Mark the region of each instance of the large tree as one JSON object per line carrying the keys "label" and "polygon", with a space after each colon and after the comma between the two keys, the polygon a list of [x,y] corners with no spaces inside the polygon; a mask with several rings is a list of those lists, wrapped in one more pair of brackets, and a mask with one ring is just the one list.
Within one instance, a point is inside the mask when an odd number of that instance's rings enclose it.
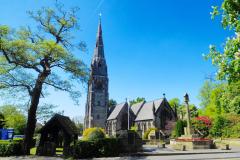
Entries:
{"label": "large tree", "polygon": [[[0,25],[0,87],[3,91],[7,91],[11,94],[17,95],[20,94],[27,94],[30,99],[28,114],[27,124],[25,132],[24,147],[25,154],[30,154],[30,146],[36,124],[36,113],[39,103],[40,98],[44,96],[44,92],[47,87],[52,87],[58,90],[69,92],[72,98],[76,100],[79,95],[79,92],[75,86],[79,82],[86,81],[88,70],[85,64],[72,53],[73,49],[77,46],[73,41],[72,31],[78,28],[78,23],[76,15],[77,10],[76,8],[66,11],[64,9],[62,5],[57,4],[54,9],[48,8],[43,8],[36,12],[29,12],[30,16],[37,23],[37,28],[33,27],[25,27],[15,30],[5,25]],[[83,43],[79,43],[78,47],[83,47]]]}
{"label": "large tree", "polygon": [[227,40],[225,44],[223,49],[219,51],[216,46],[210,45],[210,53],[205,57],[211,59],[213,64],[217,67],[218,71],[217,74],[217,78],[221,80],[226,80],[230,83],[234,82],[239,81],[240,77],[240,1],[238,0],[224,0],[221,7],[220,8],[217,6],[213,7],[212,17],[214,18],[217,15],[222,15],[222,24],[225,29],[227,28],[231,30],[236,33],[236,34],[229,38]]}

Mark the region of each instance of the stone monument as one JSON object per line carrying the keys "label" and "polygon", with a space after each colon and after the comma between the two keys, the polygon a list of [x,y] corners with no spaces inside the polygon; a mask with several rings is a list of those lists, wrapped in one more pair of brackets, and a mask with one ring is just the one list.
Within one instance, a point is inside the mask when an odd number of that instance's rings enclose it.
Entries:
{"label": "stone monument", "polygon": [[191,114],[189,106],[189,95],[186,93],[184,97],[184,99],[186,107],[186,113],[187,127],[184,128],[184,135],[175,139],[170,140],[170,143],[174,149],[180,150],[193,149],[208,149],[212,148],[213,144],[213,140],[206,138],[202,138],[197,135],[192,133],[191,118]]}

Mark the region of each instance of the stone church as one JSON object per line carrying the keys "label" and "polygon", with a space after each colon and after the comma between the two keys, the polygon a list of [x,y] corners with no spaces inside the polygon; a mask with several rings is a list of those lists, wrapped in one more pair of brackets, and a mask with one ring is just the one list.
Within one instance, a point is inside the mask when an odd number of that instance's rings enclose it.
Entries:
{"label": "stone church", "polygon": [[132,126],[137,126],[137,129],[141,132],[142,136],[149,128],[156,128],[162,132],[162,134],[170,134],[173,124],[177,120],[176,114],[171,107],[165,97],[149,102],[142,102],[129,106],[128,103],[123,103],[119,104],[110,110],[108,108],[108,102],[109,98],[108,89],[108,79],[107,66],[104,54],[104,48],[102,30],[101,19],[98,26],[96,44],[91,64],[91,69],[90,78],[88,84],[88,90],[86,107],[85,111],[84,128],[100,127],[105,129],[107,133],[111,136],[116,136],[119,131],[128,129]]}

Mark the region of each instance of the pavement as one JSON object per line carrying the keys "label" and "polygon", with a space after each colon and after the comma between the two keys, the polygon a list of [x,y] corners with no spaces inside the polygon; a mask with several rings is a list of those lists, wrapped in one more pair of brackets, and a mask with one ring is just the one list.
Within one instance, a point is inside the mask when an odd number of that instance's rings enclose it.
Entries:
{"label": "pavement", "polygon": [[149,156],[166,155],[181,155],[198,154],[215,154],[226,153],[224,154],[231,153],[240,153],[240,147],[234,147],[229,150],[215,149],[199,149],[195,150],[179,151],[173,149],[169,146],[166,146],[166,148],[160,148],[156,145],[144,145],[143,148],[143,152],[138,153],[135,155],[140,156]]}
{"label": "pavement", "polygon": [[[172,149],[168,146],[165,148],[158,148],[157,146],[153,146],[143,145],[144,151],[140,153],[130,155],[126,155],[121,157],[113,157],[105,158],[107,157],[101,158],[94,158],[94,160],[224,160],[240,160],[240,147],[231,148],[231,150],[211,149],[197,150],[177,151]],[[62,160],[62,158],[58,157],[49,157],[29,156],[21,156],[17,157],[0,157],[0,160],[16,160],[14,159],[21,160],[51,160]]]}

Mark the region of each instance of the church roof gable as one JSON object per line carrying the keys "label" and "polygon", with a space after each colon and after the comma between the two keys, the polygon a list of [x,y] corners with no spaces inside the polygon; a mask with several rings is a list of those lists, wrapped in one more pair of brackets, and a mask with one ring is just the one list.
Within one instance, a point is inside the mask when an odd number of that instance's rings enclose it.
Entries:
{"label": "church roof gable", "polygon": [[161,105],[164,100],[164,98],[160,98],[162,99],[158,99],[154,101],[155,106],[156,110],[155,111],[157,112]]}
{"label": "church roof gable", "polygon": [[155,107],[155,114],[161,106],[164,101],[164,98],[161,98],[150,102],[143,103],[145,104],[141,107],[141,108],[135,120],[136,121],[149,120],[154,119],[153,107]]}
{"label": "church roof gable", "polygon": [[125,102],[117,105],[109,116],[107,120],[111,120],[116,119],[121,111],[124,107],[124,106],[128,104]]}
{"label": "church roof gable", "polygon": [[135,121],[148,120],[150,120],[154,118],[153,112],[153,108],[154,104],[152,100],[151,102],[148,102],[143,105],[136,118]]}
{"label": "church roof gable", "polygon": [[145,101],[143,101],[132,105],[131,108],[131,109],[136,116],[137,116],[142,106],[144,105]]}

